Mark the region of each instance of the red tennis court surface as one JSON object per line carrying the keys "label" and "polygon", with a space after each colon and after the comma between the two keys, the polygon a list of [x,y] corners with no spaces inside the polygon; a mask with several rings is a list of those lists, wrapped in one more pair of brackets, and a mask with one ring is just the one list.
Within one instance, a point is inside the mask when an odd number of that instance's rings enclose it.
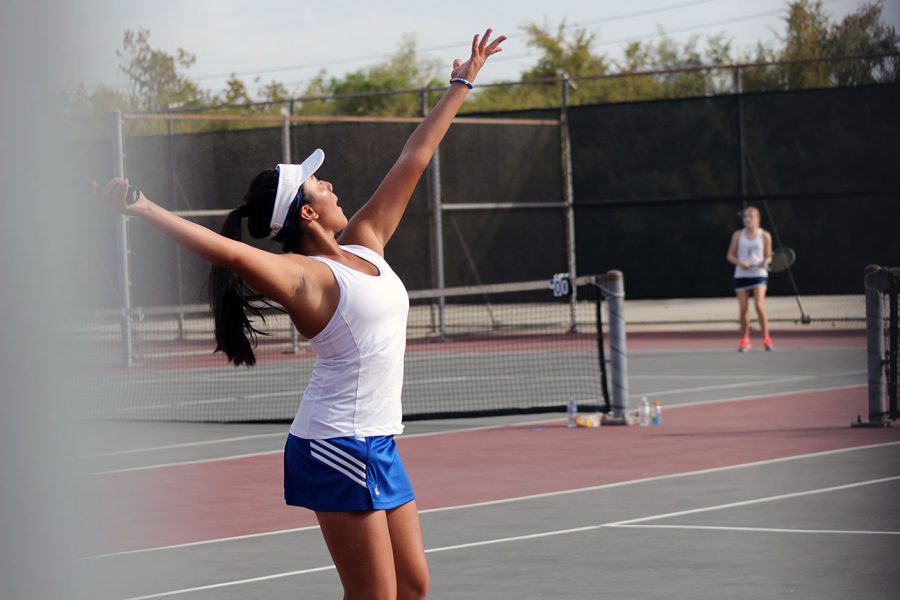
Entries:
{"label": "red tennis court surface", "polygon": [[[866,387],[857,386],[840,389],[784,394],[666,409],[661,428],[603,427],[596,429],[566,429],[560,420],[543,424],[444,433],[397,439],[422,509],[446,507],[634,480],[836,449],[900,440],[900,429],[854,429],[849,426],[858,414],[866,415]],[[308,510],[284,506],[282,495],[282,455],[274,453],[90,476],[83,480],[98,514],[105,520],[96,529],[107,532],[105,546],[94,549],[98,553],[172,545],[315,525],[314,515]]]}

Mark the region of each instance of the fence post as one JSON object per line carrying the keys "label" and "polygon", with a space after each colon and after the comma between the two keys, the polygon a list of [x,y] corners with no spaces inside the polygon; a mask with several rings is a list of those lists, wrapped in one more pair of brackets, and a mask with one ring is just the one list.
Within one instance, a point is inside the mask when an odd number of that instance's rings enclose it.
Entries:
{"label": "fence post", "polygon": [[740,190],[742,201],[742,209],[747,208],[746,194],[747,196],[747,189],[745,159],[745,151],[744,128],[742,75],[740,67],[736,67],[733,72],[733,80],[734,92],[737,96],[737,128]]}
{"label": "fence post", "polygon": [[[429,164],[430,180],[430,192],[432,204],[432,228],[434,267],[434,279],[436,289],[441,290],[445,289],[445,280],[443,234],[443,213],[442,192],[440,174],[440,146],[439,144]],[[438,326],[439,339],[446,340],[445,317],[445,297],[441,294],[438,298]],[[421,93],[421,108],[423,117],[428,115],[427,90],[423,89]]]}
{"label": "fence post", "polygon": [[612,373],[612,382],[613,386],[611,404],[611,412],[603,422],[607,424],[627,424],[627,415],[629,408],[629,390],[627,372],[627,354],[624,309],[624,277],[622,271],[613,270],[606,273],[601,290],[607,300],[609,329],[610,362]]}
{"label": "fence post", "polygon": [[[291,103],[289,111],[285,116],[282,127],[282,162],[285,164],[291,164],[291,122],[290,117],[293,110],[293,102]],[[290,353],[294,354],[298,354],[300,350],[299,333],[292,320],[289,317],[290,341]]]}
{"label": "fence post", "polygon": [[[122,339],[123,363],[126,367],[134,364],[133,335],[131,316],[132,303],[131,298],[131,287],[129,261],[128,228],[126,215],[122,214],[117,217],[117,226],[116,230],[119,255],[120,315]],[[117,109],[113,115],[114,123],[114,166],[115,177],[125,178],[125,151],[123,129],[123,119],[121,111]]]}
{"label": "fence post", "polygon": [[[176,176],[176,161],[174,156],[173,129],[173,121],[170,119],[166,121],[167,125],[167,145],[169,157],[169,165],[171,189],[172,207],[175,211],[179,210],[178,192]],[[179,244],[175,244],[176,272],[177,297],[179,309],[184,306],[183,273],[183,265],[182,249]],[[182,341],[185,337],[185,316],[183,311],[179,310],[177,317],[177,338]]]}
{"label": "fence post", "polygon": [[[576,259],[574,202],[572,156],[570,131],[568,115],[570,79],[567,75],[562,78],[562,98],[560,112],[561,160],[563,179],[563,198],[565,206],[566,248],[567,269],[570,277],[574,280],[577,276]],[[575,288],[570,298],[570,331],[575,332],[577,328],[576,314],[577,300],[577,288]]]}

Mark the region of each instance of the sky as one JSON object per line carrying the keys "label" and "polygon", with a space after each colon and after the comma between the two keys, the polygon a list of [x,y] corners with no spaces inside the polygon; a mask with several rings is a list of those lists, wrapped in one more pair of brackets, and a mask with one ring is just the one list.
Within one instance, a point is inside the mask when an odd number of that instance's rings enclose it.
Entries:
{"label": "sky", "polygon": [[[221,92],[229,73],[235,72],[254,93],[261,84],[273,80],[283,82],[291,93],[298,93],[322,68],[335,77],[382,61],[397,49],[404,35],[413,34],[424,54],[449,66],[455,57],[465,59],[471,36],[489,26],[509,37],[502,53],[494,57],[481,74],[481,82],[515,80],[536,61],[537,53],[527,47],[520,27],[528,23],[581,25],[596,35],[592,50],[615,59],[629,40],[649,41],[658,37],[661,28],[674,39],[684,41],[693,35],[725,34],[735,48],[753,48],[758,41],[775,45],[777,33],[783,32],[786,0],[550,0],[455,0],[451,2],[400,0],[330,0],[318,3],[284,0],[252,1],[228,0],[156,0],[141,3],[106,0],[83,0],[77,4],[79,12],[91,22],[89,35],[79,36],[78,63],[68,70],[68,85],[83,81],[124,87],[117,54],[125,29],[149,29],[151,46],[173,53],[180,47],[196,55],[196,63],[185,73],[206,89]],[[825,11],[836,21],[865,3],[861,0],[824,0]],[[885,20],[900,30],[900,2],[890,0],[885,3]]]}

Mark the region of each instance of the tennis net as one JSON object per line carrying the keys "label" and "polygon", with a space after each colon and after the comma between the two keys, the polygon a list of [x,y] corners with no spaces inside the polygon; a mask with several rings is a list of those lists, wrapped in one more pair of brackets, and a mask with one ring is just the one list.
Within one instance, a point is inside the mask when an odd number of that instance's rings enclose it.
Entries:
{"label": "tennis net", "polygon": [[[608,411],[608,393],[604,393],[605,369],[601,345],[603,326],[598,326],[601,298],[595,277],[585,276],[572,281],[576,300],[555,296],[550,280],[410,292],[403,402],[405,420],[563,411],[571,399],[583,410]],[[96,312],[73,323],[72,332],[82,364],[81,397],[86,399],[77,412],[83,417],[109,419],[230,422],[275,422],[292,420],[313,368],[314,356],[307,342],[299,338],[285,314],[272,310],[258,326],[271,335],[260,336],[255,368],[231,368],[222,354],[214,354],[213,321],[206,305],[131,310],[131,365],[124,365],[122,315],[116,311]]]}

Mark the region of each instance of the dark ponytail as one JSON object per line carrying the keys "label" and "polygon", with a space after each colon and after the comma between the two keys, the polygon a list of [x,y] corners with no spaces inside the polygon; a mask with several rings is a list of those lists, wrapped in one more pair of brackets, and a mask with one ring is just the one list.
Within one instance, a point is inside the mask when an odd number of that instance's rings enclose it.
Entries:
{"label": "dark ponytail", "polygon": [[[259,309],[252,304],[255,294],[251,293],[238,275],[226,268],[214,265],[211,269],[209,277],[209,299],[215,321],[216,352],[223,351],[231,362],[236,366],[243,364],[250,366],[254,365],[256,360],[253,348],[257,342],[257,334],[263,333],[254,327],[247,316],[248,312],[258,317],[262,317]],[[246,204],[228,214],[221,230],[222,235],[237,240],[241,240],[241,223],[246,211]]]}
{"label": "dark ponytail", "polygon": [[[263,296],[251,290],[236,273],[223,267],[212,266],[208,281],[209,300],[215,319],[216,352],[223,351],[230,362],[237,366],[244,364],[251,366],[257,362],[253,349],[257,342],[257,335],[269,335],[255,328],[247,314],[264,320],[262,308],[272,306]],[[251,236],[258,239],[267,237],[277,189],[278,175],[273,169],[262,172],[252,181],[243,205],[229,213],[221,229],[221,234],[235,240],[241,241],[242,221],[246,216]]]}

